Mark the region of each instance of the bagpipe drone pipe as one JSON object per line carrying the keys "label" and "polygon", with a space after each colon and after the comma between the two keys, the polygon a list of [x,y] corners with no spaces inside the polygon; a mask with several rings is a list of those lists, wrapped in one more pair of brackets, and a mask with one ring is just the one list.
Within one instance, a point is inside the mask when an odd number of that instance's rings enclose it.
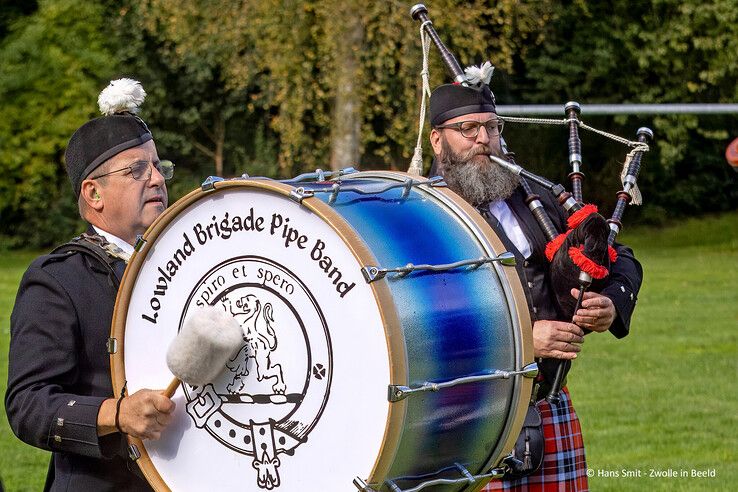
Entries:
{"label": "bagpipe drone pipe", "polygon": [[[585,125],[580,119],[580,104],[569,101],[564,108],[565,120],[548,120],[502,117],[504,121],[566,125],[569,131],[568,150],[571,169],[569,176],[573,193],[568,193],[564,187],[526,170],[515,162],[514,154],[508,150],[501,134],[500,141],[504,159],[490,154],[490,161],[519,176],[521,186],[527,195],[526,202],[547,240],[546,255],[550,263],[550,281],[562,319],[572,319],[581,305],[586,290],[597,292],[604,286],[612,262],[618,261],[613,244],[622,227],[622,218],[627,204],[640,204],[640,194],[637,187],[637,179],[643,154],[649,150],[647,142],[653,138],[653,131],[644,127],[638,129],[636,142]],[[599,213],[596,206],[584,203],[582,192],[583,181],[580,128],[587,129],[631,147],[626,157],[621,175],[622,189],[617,192],[617,201],[611,218],[607,220]],[[463,71],[455,57],[444,45],[429,18],[427,9],[422,3],[411,7],[410,15],[421,24],[421,35],[425,32],[437,48],[446,67],[456,83],[466,86],[484,82],[469,76],[470,70]],[[565,231],[559,231],[544,209],[539,197],[532,191],[529,180],[552,192],[568,217]],[[570,366],[570,360],[555,359],[553,364],[541,364],[541,369],[550,385],[547,401],[558,404],[561,386]],[[578,299],[574,299],[570,292],[575,286],[579,291]]]}

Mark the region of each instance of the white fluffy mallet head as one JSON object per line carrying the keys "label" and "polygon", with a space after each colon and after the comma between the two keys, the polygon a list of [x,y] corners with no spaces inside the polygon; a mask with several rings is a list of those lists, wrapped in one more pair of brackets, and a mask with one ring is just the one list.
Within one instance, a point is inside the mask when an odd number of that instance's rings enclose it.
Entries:
{"label": "white fluffy mallet head", "polygon": [[238,322],[220,306],[209,306],[195,310],[185,321],[180,331],[171,343],[167,353],[167,364],[173,375],[183,382],[195,386],[203,386],[213,381],[224,367],[227,361],[231,359],[243,345],[243,332]]}
{"label": "white fluffy mallet head", "polygon": [[98,103],[101,113],[108,116],[123,112],[138,113],[139,109],[145,98],[146,94],[140,82],[127,78],[123,78],[112,81],[99,95]]}

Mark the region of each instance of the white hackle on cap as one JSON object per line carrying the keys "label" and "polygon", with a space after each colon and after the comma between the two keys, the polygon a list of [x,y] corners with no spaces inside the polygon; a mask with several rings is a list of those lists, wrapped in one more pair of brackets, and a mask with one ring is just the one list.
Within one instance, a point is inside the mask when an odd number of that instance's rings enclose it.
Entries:
{"label": "white hackle on cap", "polygon": [[123,78],[112,81],[101,93],[98,98],[98,103],[100,111],[105,115],[111,115],[123,112],[138,113],[139,107],[144,101],[146,94],[140,82],[127,78]]}
{"label": "white hackle on cap", "polygon": [[186,319],[179,333],[170,344],[166,358],[168,366],[173,375],[183,382],[193,386],[203,386],[212,382],[225,367],[225,363],[235,355],[243,344],[243,332],[238,322],[220,306],[209,306],[198,309]]}
{"label": "white hackle on cap", "polygon": [[489,84],[491,80],[494,70],[494,68],[488,60],[480,66],[470,66],[465,69],[465,73],[467,77],[468,82],[473,85]]}

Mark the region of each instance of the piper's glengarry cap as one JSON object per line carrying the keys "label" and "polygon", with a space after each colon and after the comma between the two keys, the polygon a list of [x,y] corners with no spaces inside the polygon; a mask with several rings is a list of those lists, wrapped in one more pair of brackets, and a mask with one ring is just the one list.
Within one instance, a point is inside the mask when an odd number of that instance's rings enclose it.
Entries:
{"label": "piper's glengarry cap", "polygon": [[88,177],[97,167],[122,151],[138,146],[152,139],[152,134],[142,119],[135,114],[146,95],[139,82],[129,79],[120,79],[111,82],[109,86],[101,92],[98,101],[103,116],[91,120],[82,125],[72,136],[67,146],[65,157],[67,172],[76,196],[79,196],[82,181]]}
{"label": "piper's glengarry cap", "polygon": [[467,87],[456,84],[445,84],[436,88],[432,93],[430,99],[430,111],[431,125],[435,126],[462,115],[476,113],[495,112],[495,101],[494,96],[489,87],[485,84],[478,87]]}

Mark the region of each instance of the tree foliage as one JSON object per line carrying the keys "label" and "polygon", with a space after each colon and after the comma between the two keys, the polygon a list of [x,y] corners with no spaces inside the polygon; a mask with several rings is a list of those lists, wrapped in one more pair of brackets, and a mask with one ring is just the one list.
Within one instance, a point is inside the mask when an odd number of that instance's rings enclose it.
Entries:
{"label": "tree foliage", "polygon": [[0,66],[4,67],[0,81],[0,98],[3,102],[3,115],[0,124],[0,235],[14,237],[13,244],[25,246],[47,244],[66,237],[78,224],[76,206],[62,163],[62,157],[67,142],[74,130],[96,113],[96,102],[100,87],[114,70],[101,7],[82,0],[41,1],[37,12],[16,22],[9,36],[4,39],[0,53]]}
{"label": "tree foliage", "polygon": [[[160,153],[177,162],[177,178],[169,188],[176,199],[210,174],[286,177],[317,168],[353,164],[365,169],[406,169],[417,137],[421,68],[420,25],[408,16],[410,4],[401,1],[275,0],[214,2],[206,0],[107,0],[97,3],[74,0],[42,0],[38,2],[10,2],[0,17],[0,94],[5,112],[0,127],[0,236],[13,237],[14,245],[45,245],[69,236],[80,226],[63,167],[63,150],[72,131],[96,113],[95,98],[110,78],[128,76],[141,80],[149,95],[143,115],[154,133]],[[579,103],[734,102],[738,97],[738,13],[732,0],[713,0],[696,4],[674,0],[596,2],[592,0],[433,0],[428,5],[436,30],[464,67],[490,60],[497,68],[492,87],[499,103]],[[638,126],[652,126],[657,140],[645,158],[640,180],[646,200],[641,217],[654,221],[667,212],[678,215],[734,208],[738,194],[735,175],[724,162],[722,150],[738,133],[737,117],[657,116],[597,117],[582,115],[585,122],[633,139]],[[567,174],[566,131],[563,127],[528,128],[508,123],[505,137],[523,165],[561,182]],[[598,203],[612,203],[625,147],[583,133],[586,197]],[[430,54],[431,86],[450,81],[434,47]]]}
{"label": "tree foliage", "polygon": [[[331,148],[335,105],[345,59],[347,43],[358,59],[353,94],[359,106],[361,164],[366,167],[405,168],[414,147],[418,100],[418,76],[421,66],[418,25],[409,18],[407,4],[396,1],[389,2],[268,0],[257,2],[230,2],[223,4],[215,16],[204,0],[148,0],[141,9],[148,31],[157,33],[161,42],[180,57],[190,56],[202,63],[217,62],[228,88],[249,93],[248,112],[267,115],[268,127],[278,142],[279,175],[288,176],[306,168],[328,167]],[[498,2],[439,0],[433,6],[438,13],[452,11],[458,15],[439,18],[437,29],[465,33],[454,40],[449,35],[449,44],[463,59],[481,61],[499,53],[500,66],[509,66],[510,54],[524,50],[525,43],[545,22],[546,5],[539,3],[517,7],[517,2],[506,0]],[[344,27],[353,23],[363,27],[363,32],[350,44]],[[433,75],[436,84],[448,79],[434,56]]]}
{"label": "tree foliage", "polygon": [[[569,0],[557,5],[542,35],[546,41],[532,48],[526,59],[517,61],[522,67],[517,82],[517,98],[528,103],[579,101],[583,103],[670,103],[735,102],[738,98],[738,11],[733,0],[714,0],[697,4],[675,0],[656,0],[640,2],[617,0],[607,3],[583,0]],[[650,126],[656,135],[652,151],[645,155],[640,181],[646,196],[643,212],[650,221],[668,215],[734,209],[737,197],[735,175],[725,163],[723,156],[726,145],[738,135],[738,118],[725,116],[665,115],[654,117],[589,117],[583,114],[584,121],[634,140],[637,127]],[[593,201],[613,203],[612,192],[618,185],[617,176],[626,148],[612,145],[588,134],[583,152]],[[558,168],[550,162],[542,165],[542,171],[563,177],[567,157],[559,153]],[[525,155],[543,163],[553,143],[538,145]],[[565,149],[565,130],[560,131],[559,149]],[[531,130],[521,132],[520,139],[532,139]]]}

